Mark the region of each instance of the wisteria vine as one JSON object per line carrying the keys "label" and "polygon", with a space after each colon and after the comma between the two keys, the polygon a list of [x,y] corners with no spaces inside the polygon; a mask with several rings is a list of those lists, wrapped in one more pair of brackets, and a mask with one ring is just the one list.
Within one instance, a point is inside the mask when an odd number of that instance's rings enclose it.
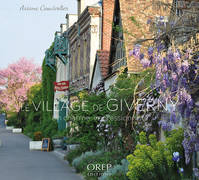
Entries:
{"label": "wisteria vine", "polygon": [[[179,49],[170,47],[167,49],[164,44],[165,43],[157,42],[156,43],[155,47],[149,47],[147,53],[141,53],[141,45],[136,45],[130,55],[132,55],[136,58],[140,60],[141,63],[145,68],[150,67],[154,67],[156,74],[155,82],[152,85],[154,89],[158,91],[160,95],[159,98],[161,102],[167,105],[171,105],[169,109],[168,109],[170,116],[169,118],[161,119],[159,122],[163,130],[171,130],[177,124],[181,122],[185,130],[183,145],[185,151],[186,163],[189,163],[191,153],[195,151],[199,151],[199,134],[197,131],[199,117],[197,108],[196,108],[196,101],[193,95],[197,93],[197,88],[199,85],[199,72],[198,74],[199,66],[199,56],[194,52],[193,48],[186,49]],[[192,90],[195,89],[195,91]]]}

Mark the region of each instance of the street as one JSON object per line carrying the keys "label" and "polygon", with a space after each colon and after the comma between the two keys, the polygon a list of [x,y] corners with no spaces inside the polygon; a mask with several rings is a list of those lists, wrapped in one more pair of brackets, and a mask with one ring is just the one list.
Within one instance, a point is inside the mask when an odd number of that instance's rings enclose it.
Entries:
{"label": "street", "polygon": [[29,148],[29,141],[30,139],[22,134],[13,134],[12,132],[0,127],[0,139],[1,143],[0,152],[0,180],[81,180],[82,178],[78,175],[72,169],[67,163],[60,159],[52,152],[30,151]]}

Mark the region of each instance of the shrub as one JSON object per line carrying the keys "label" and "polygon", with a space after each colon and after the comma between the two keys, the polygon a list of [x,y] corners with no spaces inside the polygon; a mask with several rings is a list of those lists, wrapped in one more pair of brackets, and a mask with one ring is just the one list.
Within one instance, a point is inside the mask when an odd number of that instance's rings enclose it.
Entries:
{"label": "shrub", "polygon": [[127,170],[128,172],[128,168],[129,162],[125,159],[124,159],[121,161],[121,165],[119,164],[116,165],[112,168],[105,172],[104,173],[99,179],[100,180],[114,180],[118,179],[123,180],[128,180],[127,175],[126,177]]}
{"label": "shrub", "polygon": [[[95,152],[87,152],[83,154],[79,157],[74,160],[73,163],[74,166],[76,170],[76,172],[81,173],[82,173],[86,180],[93,180],[97,179],[107,170],[106,168],[102,169],[102,165],[106,165],[110,164],[113,166],[121,162],[121,153],[116,151],[114,152],[106,152],[99,151]],[[90,164],[91,164],[94,166],[100,166],[100,169],[94,169],[96,170],[88,169],[87,170],[87,166]]]}
{"label": "shrub", "polygon": [[11,126],[15,125],[15,122],[14,124],[12,120],[8,120],[7,125],[7,126]]}
{"label": "shrub", "polygon": [[62,138],[66,136],[66,130],[61,130],[63,131],[57,131],[56,134],[55,134],[51,137],[54,139],[59,138],[57,139]]}
{"label": "shrub", "polygon": [[[166,139],[166,142],[157,142],[157,138],[153,134],[149,136],[149,143],[151,144],[147,144],[147,140],[146,135],[145,133],[140,133],[140,141],[142,141],[142,143],[137,145],[135,150],[134,153],[126,157],[129,162],[128,170],[127,175],[128,176],[130,180],[138,180],[148,178],[148,180],[155,180],[153,179],[160,180],[176,180],[181,179],[182,174],[178,173],[179,167],[184,168],[184,172],[188,174],[189,167],[185,165],[184,161],[182,157],[184,157],[184,153],[182,145],[183,135],[183,131],[184,130],[181,129],[177,130],[172,130]],[[173,153],[178,151],[181,157],[178,163],[174,162],[173,157]]]}
{"label": "shrub", "polygon": [[[73,137],[74,141],[78,141],[85,152],[88,151],[96,151],[98,143],[99,142],[101,142],[103,138],[103,134],[105,133],[104,129],[100,129],[98,125],[100,124],[100,119],[104,117],[109,113],[107,107],[106,109],[107,98],[106,100],[106,95],[105,93],[101,93],[97,95],[93,93],[89,94],[86,92],[82,92],[80,93],[79,94],[79,101],[73,104],[73,107],[66,119],[67,122],[71,124],[69,128],[74,130],[71,134],[70,130],[68,130],[68,134],[67,136]],[[84,110],[84,108],[80,108],[80,110],[75,110],[76,108],[81,107],[84,103],[85,101],[86,103],[86,109],[88,110]],[[93,105],[98,105],[101,107],[100,111],[93,108]],[[75,117],[82,117],[80,118],[73,118]]]}
{"label": "shrub", "polygon": [[81,155],[83,153],[81,147],[78,148],[70,151],[69,151],[67,155],[66,154],[65,158],[69,163],[71,165],[73,160],[77,157]]}
{"label": "shrub", "polygon": [[58,126],[57,121],[56,121],[51,118],[50,120],[50,118],[47,120],[43,120],[43,121],[40,128],[41,128],[42,133],[45,138],[51,138],[56,134],[58,130],[57,128]]}
{"label": "shrub", "polygon": [[100,151],[95,152],[89,151],[91,152],[86,152],[82,154],[81,155],[81,156],[75,158],[72,163],[72,166],[75,167],[76,171],[79,172],[81,171],[79,168],[81,162],[85,160],[83,159],[90,158],[92,156],[98,156],[102,154],[104,152]]}
{"label": "shrub", "polygon": [[17,113],[12,113],[11,111],[8,115],[7,120],[8,118],[7,126],[13,126],[18,127],[19,123],[18,116],[17,118]]}
{"label": "shrub", "polygon": [[38,131],[34,133],[34,137],[33,140],[36,141],[41,141],[42,139],[42,132]]}

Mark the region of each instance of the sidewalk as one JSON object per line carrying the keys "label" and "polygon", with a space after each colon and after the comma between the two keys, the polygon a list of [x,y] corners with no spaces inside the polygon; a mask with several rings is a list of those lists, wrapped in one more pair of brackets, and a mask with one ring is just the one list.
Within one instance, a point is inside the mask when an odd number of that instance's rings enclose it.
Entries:
{"label": "sidewalk", "polygon": [[[66,157],[67,151],[65,150],[60,149],[62,148],[58,148],[54,149],[53,153],[58,157],[63,160],[64,160],[65,155]],[[66,162],[67,162],[67,161],[66,160]]]}
{"label": "sidewalk", "polygon": [[0,127],[0,140],[2,141],[2,145],[0,148],[0,158],[1,156],[0,165],[1,179],[4,180],[62,180],[82,180],[81,176],[75,173],[75,171],[71,168],[67,162],[61,159],[65,154],[61,154],[61,150],[58,157],[52,152],[30,151],[29,148],[29,143],[30,139],[22,134],[14,134],[10,131]]}
{"label": "sidewalk", "polygon": [[[64,160],[64,158],[66,155],[68,151],[66,150],[62,150],[61,148],[57,148],[55,149],[54,149],[53,153],[60,159],[64,161],[68,166],[70,166],[67,160]],[[83,176],[80,174],[77,175],[80,176],[81,179],[84,180]],[[74,173],[76,173],[75,169],[72,167],[71,168]]]}

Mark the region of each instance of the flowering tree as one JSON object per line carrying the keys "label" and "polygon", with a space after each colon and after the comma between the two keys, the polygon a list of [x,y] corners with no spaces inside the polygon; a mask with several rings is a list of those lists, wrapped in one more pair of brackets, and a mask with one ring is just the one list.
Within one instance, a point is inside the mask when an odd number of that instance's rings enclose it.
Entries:
{"label": "flowering tree", "polygon": [[17,114],[20,110],[23,104],[27,98],[27,93],[31,86],[41,81],[41,68],[33,63],[32,60],[28,60],[25,58],[21,58],[16,62],[12,64],[11,64],[5,69],[0,70],[0,87],[1,85],[0,103],[2,103],[3,104],[6,111],[17,112]]}

